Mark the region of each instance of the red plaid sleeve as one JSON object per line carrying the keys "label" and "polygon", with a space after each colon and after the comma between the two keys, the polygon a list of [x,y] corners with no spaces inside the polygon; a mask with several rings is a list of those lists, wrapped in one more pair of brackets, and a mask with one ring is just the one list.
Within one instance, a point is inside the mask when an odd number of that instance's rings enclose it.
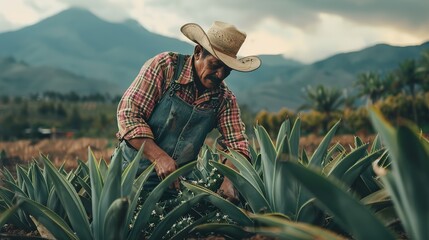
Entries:
{"label": "red plaid sleeve", "polygon": [[237,103],[236,98],[230,91],[226,96],[225,103],[221,109],[218,119],[218,129],[222,136],[217,141],[224,150],[233,149],[244,155],[248,159],[250,159],[249,147],[246,134],[245,133],[245,125],[242,121],[240,115],[240,110]]}
{"label": "red plaid sleeve", "polygon": [[117,135],[119,139],[123,138],[128,140],[139,137],[145,137],[154,138],[151,128],[147,123],[156,103],[162,95],[163,80],[171,74],[171,56],[166,53],[162,53],[149,60],[144,64],[139,73],[133,82],[123,95],[118,105],[117,114],[118,127],[119,129]]}

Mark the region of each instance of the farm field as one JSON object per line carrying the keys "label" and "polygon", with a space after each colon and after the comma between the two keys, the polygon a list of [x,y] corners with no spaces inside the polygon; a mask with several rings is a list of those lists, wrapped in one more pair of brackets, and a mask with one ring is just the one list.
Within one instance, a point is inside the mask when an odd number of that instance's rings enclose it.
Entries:
{"label": "farm field", "polygon": [[76,168],[78,159],[86,161],[88,157],[88,148],[90,147],[97,159],[103,158],[108,161],[110,161],[110,157],[114,150],[116,145],[116,139],[98,138],[84,138],[70,139],[45,139],[37,141],[26,140],[8,141],[0,142],[0,151],[5,150],[7,160],[1,163],[9,168],[17,164],[25,164],[35,158],[38,158],[42,154],[48,156],[51,161],[57,166],[59,166],[64,163],[64,168],[68,170]]}
{"label": "farm field", "polygon": [[[77,161],[78,159],[86,161],[88,157],[88,148],[89,146],[98,159],[102,158],[109,162],[117,143],[117,139],[97,138],[93,138],[83,137],[85,138],[67,139],[45,139],[37,141],[26,140],[10,141],[6,141],[0,142],[0,151],[4,150],[7,155],[8,160],[2,163],[4,166],[11,167],[18,163],[26,165],[25,164],[35,158],[39,158],[40,154],[47,155],[52,162],[57,166],[59,166],[64,163],[65,169],[70,170],[77,166]],[[322,139],[322,136],[318,136],[314,134],[311,134],[306,136],[301,137],[300,144],[300,148],[306,150],[309,154],[317,147]],[[346,134],[348,135],[338,135],[334,137],[331,144],[339,142],[344,146],[353,145],[355,135]],[[374,138],[373,134],[368,136],[360,136],[364,142],[371,142]],[[212,140],[207,140],[207,144],[211,144]]]}

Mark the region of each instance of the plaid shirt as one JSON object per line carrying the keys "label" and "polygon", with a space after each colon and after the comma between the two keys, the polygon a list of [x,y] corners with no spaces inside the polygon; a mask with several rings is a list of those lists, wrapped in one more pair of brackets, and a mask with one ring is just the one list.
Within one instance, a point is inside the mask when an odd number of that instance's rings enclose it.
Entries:
{"label": "plaid shirt", "polygon": [[[120,139],[129,139],[146,137],[154,139],[154,137],[151,129],[147,122],[150,117],[155,106],[161,98],[168,88],[173,77],[178,56],[176,53],[169,53],[165,52],[160,54],[149,60],[144,64],[136,78],[124,94],[118,106],[117,113],[118,126],[119,130],[116,136]],[[177,95],[186,102],[201,109],[206,109],[213,108],[209,100],[213,97],[219,97],[221,101],[219,112],[217,116],[217,128],[221,134],[218,142],[223,150],[232,149],[243,154],[249,159],[248,141],[245,132],[245,127],[240,117],[240,111],[235,97],[223,81],[218,89],[208,89],[202,93],[199,93],[194,81],[193,56],[186,56],[184,66],[177,82],[182,85],[181,90],[177,92]]]}

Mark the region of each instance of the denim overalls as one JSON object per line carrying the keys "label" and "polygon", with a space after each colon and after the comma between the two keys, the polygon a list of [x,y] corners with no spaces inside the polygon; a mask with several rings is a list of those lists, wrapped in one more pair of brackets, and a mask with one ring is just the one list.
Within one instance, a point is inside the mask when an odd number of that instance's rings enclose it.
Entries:
{"label": "denim overalls", "polygon": [[[179,167],[191,161],[196,160],[207,134],[215,127],[217,113],[219,108],[219,100],[215,98],[210,100],[211,109],[205,109],[203,110],[189,104],[177,96],[176,92],[180,91],[181,85],[176,82],[183,68],[184,55],[179,55],[178,65],[174,74],[173,79],[168,89],[164,94],[154,109],[148,123],[154,135],[155,141],[158,145],[163,150],[176,161]],[[123,169],[132,161],[137,153],[135,149],[127,145],[126,141],[122,141],[119,146],[122,150],[124,159]],[[145,190],[152,190],[160,181],[154,170],[144,186]],[[138,175],[152,163],[148,160],[144,158],[141,158]]]}

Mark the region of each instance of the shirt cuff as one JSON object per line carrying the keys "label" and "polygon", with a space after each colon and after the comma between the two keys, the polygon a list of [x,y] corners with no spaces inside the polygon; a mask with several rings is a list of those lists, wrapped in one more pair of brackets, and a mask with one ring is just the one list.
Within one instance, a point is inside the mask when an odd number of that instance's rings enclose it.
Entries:
{"label": "shirt cuff", "polygon": [[154,136],[152,131],[149,127],[145,126],[138,126],[140,127],[135,127],[135,128],[127,132],[123,137],[125,140],[128,140],[136,138],[149,138],[154,139]]}

